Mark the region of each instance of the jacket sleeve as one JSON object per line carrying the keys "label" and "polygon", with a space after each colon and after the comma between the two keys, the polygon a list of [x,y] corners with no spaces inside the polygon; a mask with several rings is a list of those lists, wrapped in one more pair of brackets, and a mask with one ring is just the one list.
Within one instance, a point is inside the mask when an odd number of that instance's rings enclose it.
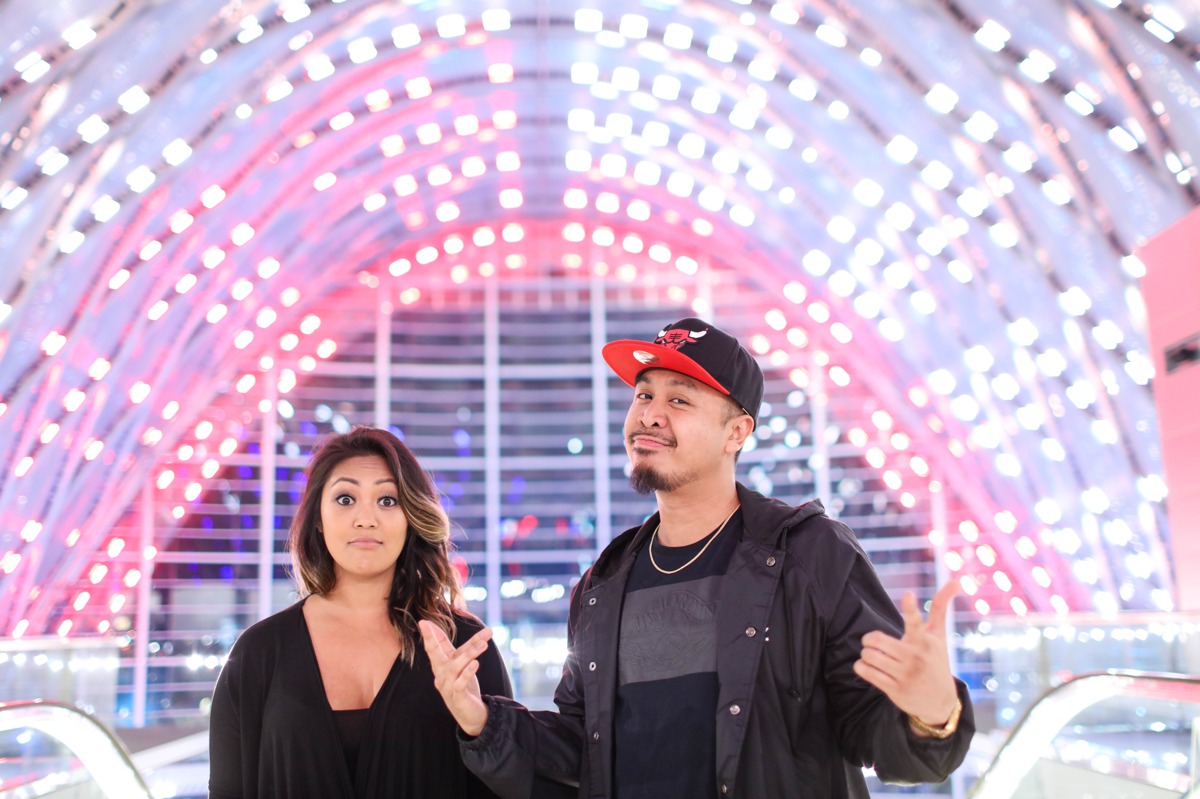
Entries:
{"label": "jacket sleeve", "polygon": [[[478,676],[481,693],[486,696],[497,696],[511,699],[513,695],[511,681],[500,652],[494,641],[489,641],[487,649],[479,658],[480,666]],[[496,794],[473,774],[469,776],[466,795],[470,799],[496,799]],[[461,645],[462,641],[456,640],[456,645]],[[468,632],[474,634],[473,626]]]}
{"label": "jacket sleeve", "polygon": [[503,799],[573,796],[575,792],[570,789],[578,786],[583,744],[584,710],[583,683],[574,649],[575,629],[586,574],[572,593],[568,624],[568,655],[555,695],[558,712],[530,710],[506,696],[490,695],[484,697],[488,707],[488,719],[480,735],[474,738],[460,738],[460,749],[465,765]]}
{"label": "jacket sleeve", "polygon": [[825,576],[821,592],[828,599],[826,636],[822,666],[834,730],[845,758],[853,764],[873,767],[878,777],[885,782],[914,784],[943,782],[964,759],[974,730],[973,712],[965,684],[956,679],[956,687],[964,708],[955,734],[944,740],[922,738],[911,731],[905,714],[882,692],[853,673],[853,665],[861,655],[863,635],[877,629],[900,638],[904,622],[849,528],[835,523],[834,552],[820,573]]}

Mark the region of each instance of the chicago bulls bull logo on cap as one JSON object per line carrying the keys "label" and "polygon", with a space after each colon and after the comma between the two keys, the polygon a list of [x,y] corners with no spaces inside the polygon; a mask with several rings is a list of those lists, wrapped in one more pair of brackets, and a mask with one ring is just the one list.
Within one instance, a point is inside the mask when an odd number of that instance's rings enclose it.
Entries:
{"label": "chicago bulls bull logo on cap", "polygon": [[699,343],[699,339],[708,333],[707,329],[697,332],[683,328],[661,329],[654,343],[661,345],[670,349],[678,351],[686,344]]}
{"label": "chicago bulls bull logo on cap", "polygon": [[754,358],[733,336],[704,320],[692,316],[664,325],[653,340],[627,339],[609,342],[602,351],[605,361],[628,386],[636,387],[642,374],[650,369],[663,369],[683,375],[729,396],[747,415],[756,420],[762,401],[764,382],[762,372]]}

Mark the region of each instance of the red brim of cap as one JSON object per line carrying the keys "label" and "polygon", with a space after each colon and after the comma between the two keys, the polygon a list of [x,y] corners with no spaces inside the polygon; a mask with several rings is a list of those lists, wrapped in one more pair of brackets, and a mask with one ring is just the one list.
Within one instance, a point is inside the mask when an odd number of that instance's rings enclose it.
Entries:
{"label": "red brim of cap", "polygon": [[725,395],[731,394],[710,373],[692,359],[678,351],[662,345],[636,340],[619,340],[606,344],[602,349],[602,355],[609,366],[627,385],[634,386],[638,375],[647,369],[664,369],[682,374],[704,383]]}

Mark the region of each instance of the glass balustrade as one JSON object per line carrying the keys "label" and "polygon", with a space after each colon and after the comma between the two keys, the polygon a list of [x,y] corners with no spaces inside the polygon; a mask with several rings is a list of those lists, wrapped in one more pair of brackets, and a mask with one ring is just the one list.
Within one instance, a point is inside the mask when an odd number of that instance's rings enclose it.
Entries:
{"label": "glass balustrade", "polygon": [[1200,796],[1197,784],[1197,759],[1200,746],[1200,679],[1138,672],[1115,671],[1077,676],[1046,693],[1022,718],[970,794],[971,799],[1191,799]]}
{"label": "glass balustrade", "polygon": [[54,799],[150,799],[151,794],[125,749],[107,728],[87,714],[69,705],[54,702],[33,701],[29,702],[0,703],[0,799],[32,799],[36,797],[50,797]]}

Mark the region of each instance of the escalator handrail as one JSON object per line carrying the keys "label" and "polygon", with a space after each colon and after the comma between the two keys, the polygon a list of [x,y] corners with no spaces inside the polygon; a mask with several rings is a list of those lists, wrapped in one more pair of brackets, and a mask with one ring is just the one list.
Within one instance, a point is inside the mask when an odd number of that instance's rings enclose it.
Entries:
{"label": "escalator handrail", "polygon": [[123,744],[107,727],[88,714],[69,704],[46,700],[0,702],[0,731],[19,729],[35,729],[53,737],[73,752],[107,797],[111,799],[153,799],[150,791]]}
{"label": "escalator handrail", "polygon": [[1185,675],[1125,670],[1107,670],[1076,675],[1047,691],[1032,704],[1013,728],[996,756],[972,789],[969,799],[1011,799],[1016,788],[1032,768],[1045,748],[1071,719],[1098,702],[1116,696],[1124,696],[1151,699],[1170,699],[1200,703],[1200,678]]}

